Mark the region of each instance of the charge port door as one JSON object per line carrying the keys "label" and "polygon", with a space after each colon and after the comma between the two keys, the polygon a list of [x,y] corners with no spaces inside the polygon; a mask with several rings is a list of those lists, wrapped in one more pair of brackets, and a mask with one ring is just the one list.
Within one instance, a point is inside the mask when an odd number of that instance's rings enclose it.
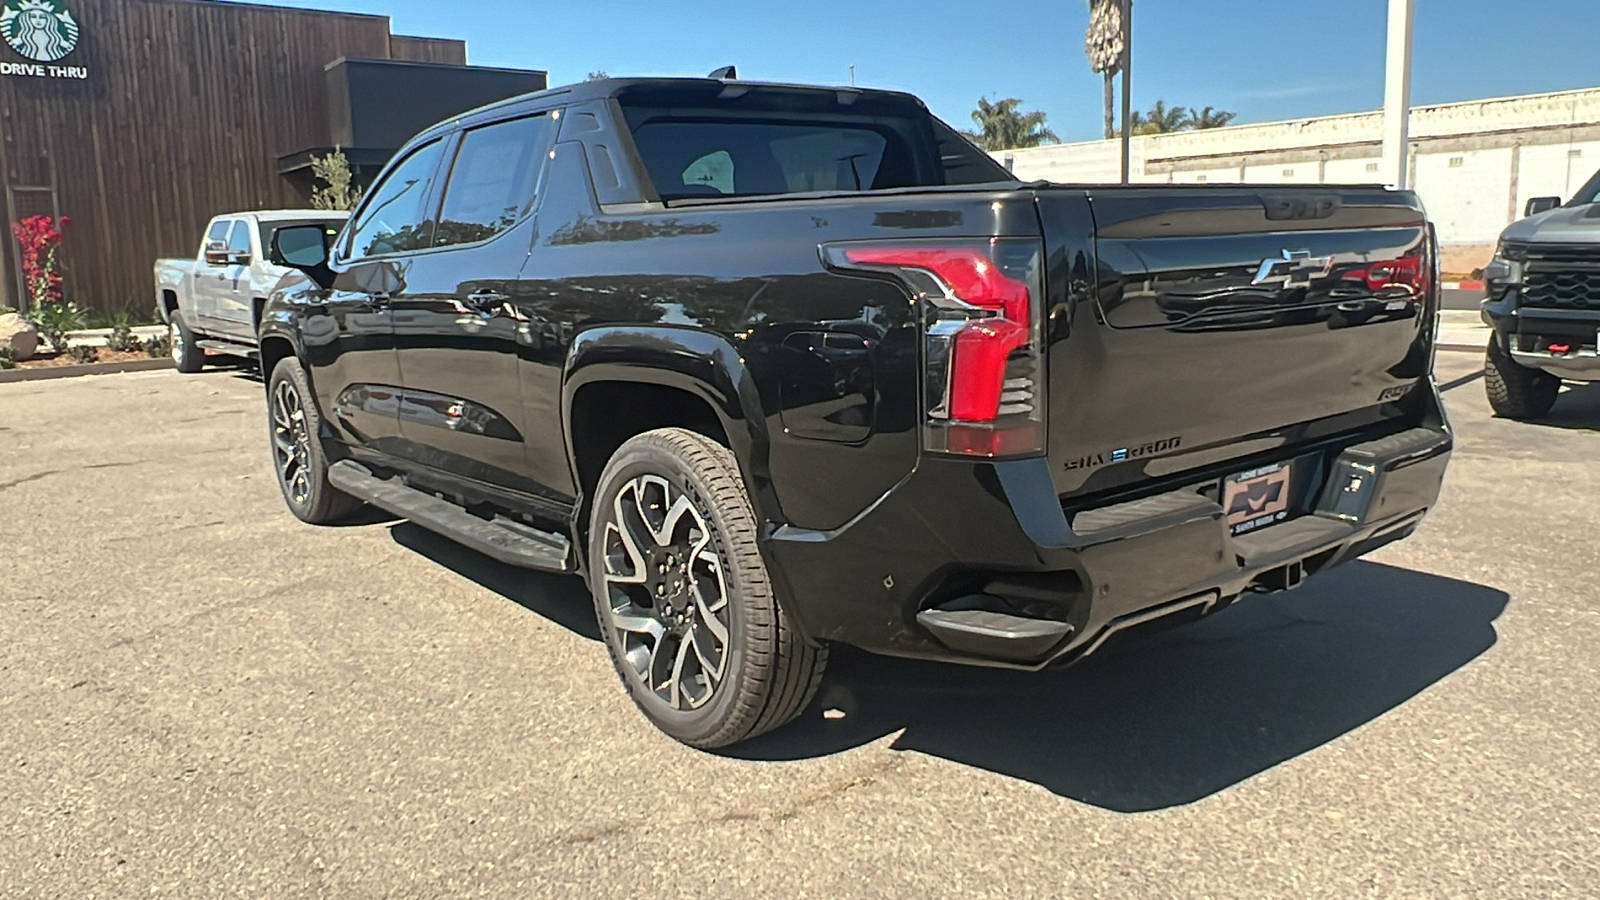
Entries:
{"label": "charge port door", "polygon": [[875,390],[872,355],[878,340],[864,328],[853,330],[845,325],[830,329],[797,331],[785,336],[780,346],[782,376],[780,386],[783,425],[790,434],[802,438],[851,443],[865,440],[872,432]]}

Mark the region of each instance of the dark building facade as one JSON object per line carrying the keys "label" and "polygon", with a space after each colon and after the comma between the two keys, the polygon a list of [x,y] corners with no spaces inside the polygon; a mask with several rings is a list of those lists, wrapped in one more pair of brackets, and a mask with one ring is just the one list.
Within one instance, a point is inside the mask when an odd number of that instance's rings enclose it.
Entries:
{"label": "dark building facade", "polygon": [[[478,105],[547,87],[544,72],[467,67],[464,42],[392,35],[387,17],[267,7],[209,0],[0,0],[0,183],[7,222],[41,213],[71,218],[61,254],[68,298],[89,309],[143,309],[149,305],[151,266],[156,257],[191,255],[207,220],[223,212],[305,206],[313,188],[309,160],[339,145],[367,179],[411,133]],[[18,248],[6,229],[0,305],[23,306]]]}

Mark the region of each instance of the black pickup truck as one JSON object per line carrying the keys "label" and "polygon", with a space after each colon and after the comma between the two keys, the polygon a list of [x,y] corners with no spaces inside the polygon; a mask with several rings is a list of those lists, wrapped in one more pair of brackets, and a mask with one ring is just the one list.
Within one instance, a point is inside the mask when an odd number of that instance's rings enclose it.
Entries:
{"label": "black pickup truck", "polygon": [[1251,592],[1277,591],[1411,533],[1437,498],[1453,443],[1431,372],[1439,285],[1431,230],[1415,195],[1361,187],[1113,187],[1022,184],[906,94],[707,79],[600,81],[523,97],[465,115],[421,134],[396,157],[331,247],[320,228],[279,231],[274,257],[309,276],[270,297],[260,333],[272,448],[287,505],[306,522],[331,523],[371,503],[510,564],[586,575],[611,657],[636,704],[665,732],[696,747],[724,747],[798,716],[813,696],[834,641],[885,654],[1028,669],[1085,658],[1129,631],[1211,614]]}

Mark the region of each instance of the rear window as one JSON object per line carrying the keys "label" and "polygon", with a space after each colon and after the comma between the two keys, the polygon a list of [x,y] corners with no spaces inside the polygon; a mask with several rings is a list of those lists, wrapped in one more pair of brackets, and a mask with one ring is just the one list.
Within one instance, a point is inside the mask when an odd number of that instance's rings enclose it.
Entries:
{"label": "rear window", "polygon": [[665,201],[825,192],[849,192],[1011,180],[1003,168],[979,154],[952,156],[943,140],[948,131],[910,98],[839,91],[805,91],[771,88],[721,90],[693,86],[672,97],[655,89],[645,96],[619,96],[638,151],[658,195]]}
{"label": "rear window", "polygon": [[699,196],[744,196],[826,191],[859,191],[920,185],[912,148],[891,130],[862,125],[831,124],[819,125],[729,121],[688,121],[668,119],[646,123],[634,131],[635,142],[659,194],[665,199]]}

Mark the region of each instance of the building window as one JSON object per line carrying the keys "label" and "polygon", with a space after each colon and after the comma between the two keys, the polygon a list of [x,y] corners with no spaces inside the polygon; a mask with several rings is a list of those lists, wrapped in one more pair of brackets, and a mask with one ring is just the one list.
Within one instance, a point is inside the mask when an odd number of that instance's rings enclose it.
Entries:
{"label": "building window", "polygon": [[1380,169],[1380,164],[1375,162],[1366,164],[1365,171],[1369,173],[1377,173]]}
{"label": "building window", "polygon": [[1208,182],[1208,176],[1204,174],[1196,176],[1196,184],[1204,184]]}
{"label": "building window", "polygon": [[1290,168],[1288,169],[1284,169],[1282,173],[1284,177],[1295,177],[1295,169]]}
{"label": "building window", "polygon": [[1463,156],[1454,156],[1449,159],[1448,164],[1449,168],[1460,168],[1464,166],[1465,160]]}
{"label": "building window", "polygon": [[1574,159],[1582,158],[1583,154],[1583,150],[1581,148],[1569,150],[1569,158]]}

